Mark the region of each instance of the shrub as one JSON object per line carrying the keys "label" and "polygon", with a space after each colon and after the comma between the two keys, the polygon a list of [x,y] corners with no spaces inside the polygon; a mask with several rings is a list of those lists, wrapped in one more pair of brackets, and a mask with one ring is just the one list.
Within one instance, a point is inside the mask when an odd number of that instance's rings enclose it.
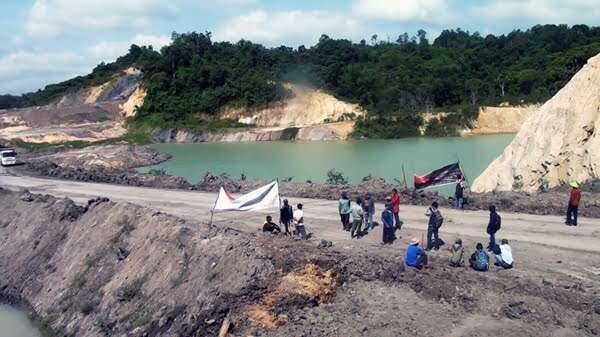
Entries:
{"label": "shrub", "polygon": [[348,179],[340,172],[335,169],[330,169],[327,173],[327,178],[326,182],[327,184],[338,185],[347,185],[348,183]]}

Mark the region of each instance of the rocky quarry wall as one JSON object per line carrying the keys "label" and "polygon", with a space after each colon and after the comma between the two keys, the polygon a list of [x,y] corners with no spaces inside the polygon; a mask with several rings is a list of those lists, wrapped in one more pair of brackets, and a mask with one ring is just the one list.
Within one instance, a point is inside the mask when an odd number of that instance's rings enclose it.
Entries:
{"label": "rocky quarry wall", "polygon": [[478,193],[496,191],[521,190],[531,192],[553,187],[567,183],[572,180],[584,181],[600,177],[600,54],[589,59],[587,63],[554,97],[532,113],[525,121],[512,143],[506,148],[501,156],[492,162],[488,168],[474,181],[471,190]]}

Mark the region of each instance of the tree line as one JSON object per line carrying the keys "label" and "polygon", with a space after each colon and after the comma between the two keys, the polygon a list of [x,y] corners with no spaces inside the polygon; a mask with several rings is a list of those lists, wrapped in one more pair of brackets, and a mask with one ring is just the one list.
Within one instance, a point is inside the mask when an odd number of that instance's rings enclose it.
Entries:
{"label": "tree line", "polygon": [[508,34],[484,36],[459,29],[445,30],[431,42],[423,29],[415,35],[401,34],[393,41],[379,41],[377,35],[358,42],[323,35],[314,46],[268,48],[245,40],[234,43],[213,41],[210,33],[172,33],[172,43],[158,51],[151,48],[132,45],[128,53],[113,63],[98,65],[91,74],[48,86],[44,90],[19,96],[0,96],[0,108],[44,104],[66,92],[102,82],[119,70],[133,65],[141,68],[148,95],[134,122],[150,126],[204,126],[225,107],[259,107],[286,98],[291,94],[281,84],[287,81],[301,82],[323,89],[342,99],[360,104],[368,112],[368,116],[357,121],[355,136],[390,138],[416,135],[423,122],[422,113],[441,111],[448,113],[441,123],[435,120],[426,125],[428,135],[450,135],[460,127],[467,126],[476,117],[479,105],[494,105],[505,102],[519,104],[543,102],[551,97],[584,65],[588,58],[600,53],[600,28],[583,25],[539,25],[523,31],[516,30]]}

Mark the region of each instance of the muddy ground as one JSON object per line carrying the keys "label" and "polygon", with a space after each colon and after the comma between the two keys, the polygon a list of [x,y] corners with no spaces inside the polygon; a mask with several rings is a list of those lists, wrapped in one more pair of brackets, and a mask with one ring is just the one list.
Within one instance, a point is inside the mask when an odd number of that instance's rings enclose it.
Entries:
{"label": "muddy ground", "polygon": [[[141,174],[132,168],[136,165],[90,166],[81,166],[65,165],[62,157],[55,154],[54,158],[41,156],[29,159],[25,165],[12,170],[17,174],[22,174],[78,181],[93,182],[162,188],[195,190],[216,192],[222,186],[234,193],[249,191],[267,183],[263,181],[240,180],[231,178],[225,175],[215,175],[207,171],[198,183],[191,183],[180,177],[172,176],[159,172],[152,174]],[[452,206],[452,199],[434,192],[409,190],[387,182],[381,177],[364,177],[361,183],[353,185],[336,185],[317,183],[280,182],[280,192],[287,197],[327,199],[338,199],[342,191],[347,191],[350,197],[363,196],[367,193],[371,193],[376,201],[384,201],[395,187],[401,192],[401,204],[430,205],[434,200],[443,206]],[[569,195],[568,188],[563,187],[540,193],[502,192],[479,194],[466,193],[467,201],[464,209],[473,210],[486,210],[492,203],[504,212],[514,212],[547,215],[564,215]],[[580,216],[600,218],[600,182],[592,182],[582,185],[583,195],[579,212]],[[124,150],[123,155],[130,154]]]}
{"label": "muddy ground", "polygon": [[[100,199],[92,200],[85,205],[78,205],[67,199],[1,190],[0,207],[5,210],[0,225],[0,295],[4,301],[29,304],[49,326],[61,335],[90,336],[216,336],[226,316],[234,323],[228,332],[233,336],[482,336],[505,334],[513,336],[591,336],[600,334],[600,285],[592,279],[572,276],[567,265],[593,265],[599,258],[596,254],[514,243],[521,257],[512,271],[494,269],[486,273],[447,267],[444,252],[431,253],[431,268],[427,273],[404,268],[401,261],[405,246],[386,247],[356,244],[322,247],[319,238],[303,243],[288,238],[234,230],[226,221],[214,224],[194,223],[142,207]],[[473,240],[465,237],[465,243],[471,247]]]}

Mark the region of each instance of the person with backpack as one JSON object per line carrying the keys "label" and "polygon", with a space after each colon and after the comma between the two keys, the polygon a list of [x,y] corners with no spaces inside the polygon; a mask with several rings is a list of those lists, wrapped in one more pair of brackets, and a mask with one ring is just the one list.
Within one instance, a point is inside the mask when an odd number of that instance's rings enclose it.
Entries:
{"label": "person with backpack", "polygon": [[413,238],[410,243],[406,250],[405,263],[407,266],[416,268],[420,270],[427,270],[428,260],[426,252],[419,246],[420,241],[416,238]]}
{"label": "person with backpack", "polygon": [[343,230],[348,231],[349,231],[351,227],[350,224],[351,202],[348,197],[346,192],[342,192],[341,197],[338,204],[338,209],[340,216],[341,221],[343,226]]}
{"label": "person with backpack", "polygon": [[443,217],[441,213],[438,208],[438,202],[433,202],[426,212],[425,215],[429,217],[427,235],[427,251],[430,251],[431,249],[438,250],[439,248],[439,229],[443,223]]}
{"label": "person with backpack", "polygon": [[359,196],[351,207],[352,224],[351,233],[351,238],[359,237],[361,233],[361,227],[363,220],[364,214],[362,204],[362,200]]}
{"label": "person with backpack", "polygon": [[283,205],[280,210],[279,224],[283,226],[285,231],[284,234],[287,235],[291,235],[290,229],[289,226],[290,224],[293,220],[293,210],[289,203],[287,199],[283,199]]}
{"label": "person with backpack", "polygon": [[382,237],[383,244],[391,244],[396,238],[394,234],[395,225],[394,222],[394,216],[392,210],[392,205],[389,203],[387,203],[384,210],[381,215],[381,219],[383,226],[383,239]]}
{"label": "person with backpack", "polygon": [[505,269],[509,269],[513,268],[513,262],[512,249],[509,244],[507,239],[502,239],[500,246],[497,246],[495,251],[494,251],[496,263],[495,261],[495,266],[499,266]]}
{"label": "person with backpack", "polygon": [[471,266],[474,270],[481,271],[487,271],[489,268],[489,257],[487,253],[483,248],[483,246],[481,243],[477,243],[476,247],[476,251],[472,254],[469,261]]}
{"label": "person with backpack", "polygon": [[390,199],[392,210],[394,216],[395,226],[395,230],[400,230],[402,225],[402,222],[399,217],[400,205],[400,196],[396,188],[395,187],[392,191],[392,195]]}
{"label": "person with backpack", "polygon": [[457,238],[454,244],[449,248],[450,256],[449,265],[452,267],[460,267],[464,266],[464,248],[462,244],[462,240],[459,238]]}
{"label": "person with backpack", "polygon": [[501,226],[501,216],[497,213],[495,205],[491,205],[489,208],[490,214],[489,222],[487,228],[487,232],[489,235],[489,244],[487,248],[489,251],[493,251],[495,249],[496,245],[495,234],[500,230]]}

